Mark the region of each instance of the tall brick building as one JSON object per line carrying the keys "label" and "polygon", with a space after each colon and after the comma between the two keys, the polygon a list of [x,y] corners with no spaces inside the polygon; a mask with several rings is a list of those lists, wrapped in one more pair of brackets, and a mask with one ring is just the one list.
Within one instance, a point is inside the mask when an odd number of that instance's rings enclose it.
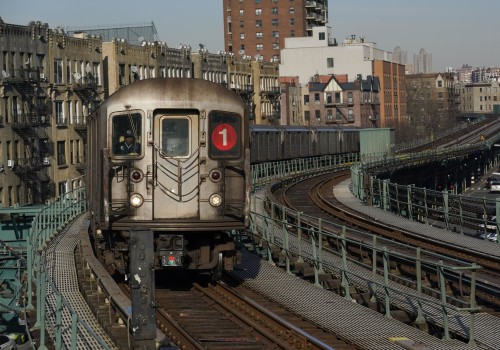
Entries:
{"label": "tall brick building", "polygon": [[257,55],[262,56],[264,60],[280,60],[280,49],[284,47],[284,38],[289,37],[295,37],[312,36],[312,27],[325,26],[328,21],[328,0],[309,1],[305,0],[223,0],[224,37],[225,51],[232,52],[237,55],[247,55],[253,57]]}

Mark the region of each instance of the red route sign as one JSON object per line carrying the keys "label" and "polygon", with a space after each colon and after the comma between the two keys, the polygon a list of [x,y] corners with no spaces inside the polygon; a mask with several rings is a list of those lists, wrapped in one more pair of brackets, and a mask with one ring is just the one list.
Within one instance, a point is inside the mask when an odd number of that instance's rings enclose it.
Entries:
{"label": "red route sign", "polygon": [[224,123],[216,126],[212,133],[212,142],[214,146],[218,149],[222,151],[227,151],[232,149],[236,144],[238,140],[237,133],[234,127],[228,123]]}

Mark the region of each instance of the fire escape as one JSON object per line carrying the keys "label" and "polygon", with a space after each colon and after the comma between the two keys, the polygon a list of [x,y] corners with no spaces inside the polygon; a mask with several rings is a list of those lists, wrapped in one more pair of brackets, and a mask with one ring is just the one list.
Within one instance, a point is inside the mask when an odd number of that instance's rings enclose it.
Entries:
{"label": "fire escape", "polygon": [[38,69],[24,68],[15,71],[14,75],[4,79],[5,83],[10,85],[20,96],[22,103],[22,107],[13,108],[13,119],[12,128],[22,139],[25,145],[24,158],[8,160],[8,165],[26,186],[26,202],[37,203],[42,203],[53,195],[54,184],[50,182],[49,172],[51,147],[46,129],[48,122],[45,86],[45,78]]}
{"label": "fire escape", "polygon": [[252,85],[247,85],[239,86],[239,84],[236,88],[231,88],[231,90],[238,94],[244,101],[248,109],[249,113],[249,120],[254,120],[255,118],[255,113],[254,108],[255,108],[253,100],[254,91]]}
{"label": "fire escape", "polygon": [[280,99],[280,95],[281,95],[279,87],[271,87],[267,90],[262,90],[260,94],[262,103],[268,103],[271,105],[272,109],[271,113],[266,114],[261,117],[267,119],[270,125],[280,125],[281,114]]}
{"label": "fire escape", "polygon": [[[98,84],[97,77],[95,77],[90,73],[90,69],[87,68],[87,71],[84,77],[81,77],[81,82],[79,76],[76,76],[77,83],[73,85],[73,92],[78,96],[82,103],[87,108],[88,114],[100,104],[100,95],[98,89]],[[75,130],[83,141],[85,150],[86,146],[87,140],[87,116],[85,115],[77,117],[75,125]],[[77,155],[77,160],[76,169],[84,175],[86,167],[86,161],[85,157]]]}

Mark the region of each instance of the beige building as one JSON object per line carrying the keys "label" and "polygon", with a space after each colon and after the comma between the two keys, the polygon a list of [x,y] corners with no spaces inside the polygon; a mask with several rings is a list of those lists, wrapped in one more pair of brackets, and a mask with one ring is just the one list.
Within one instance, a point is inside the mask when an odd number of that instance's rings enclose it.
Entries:
{"label": "beige building", "polygon": [[459,83],[455,84],[455,96],[460,100],[459,109],[460,113],[465,114],[500,114],[500,83],[496,81],[484,83]]}
{"label": "beige building", "polygon": [[0,22],[0,44],[3,53],[0,59],[2,70],[0,109],[3,128],[0,132],[0,165],[2,172],[0,179],[0,200],[3,205],[39,203],[81,185],[84,166],[85,152],[84,141],[86,134],[85,119],[91,109],[97,106],[102,97],[102,80],[101,41],[96,38],[81,39],[68,37],[62,30],[57,29],[52,30],[45,24],[32,22],[26,26],[11,25]]}

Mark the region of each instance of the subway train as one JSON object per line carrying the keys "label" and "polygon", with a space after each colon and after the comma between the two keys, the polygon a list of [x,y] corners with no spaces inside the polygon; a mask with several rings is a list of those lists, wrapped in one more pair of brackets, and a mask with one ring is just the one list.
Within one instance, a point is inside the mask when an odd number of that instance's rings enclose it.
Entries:
{"label": "subway train", "polygon": [[309,127],[297,126],[276,126],[250,125],[251,160],[252,164],[264,162],[276,161],[297,158],[311,157],[332,154],[359,153],[360,149],[360,136],[359,129],[355,128],[334,127],[324,126]]}
{"label": "subway train", "polygon": [[249,124],[247,107],[238,95],[218,84],[199,79],[167,78],[155,78],[135,82],[122,88],[112,95],[92,113],[87,123],[88,150],[86,176],[90,218],[90,233],[97,254],[110,273],[126,276],[130,262],[129,239],[137,230],[152,238],[154,243],[154,268],[159,270],[174,267],[198,271],[219,272],[232,269],[239,258],[234,241],[228,232],[247,228],[249,218],[250,172]]}

